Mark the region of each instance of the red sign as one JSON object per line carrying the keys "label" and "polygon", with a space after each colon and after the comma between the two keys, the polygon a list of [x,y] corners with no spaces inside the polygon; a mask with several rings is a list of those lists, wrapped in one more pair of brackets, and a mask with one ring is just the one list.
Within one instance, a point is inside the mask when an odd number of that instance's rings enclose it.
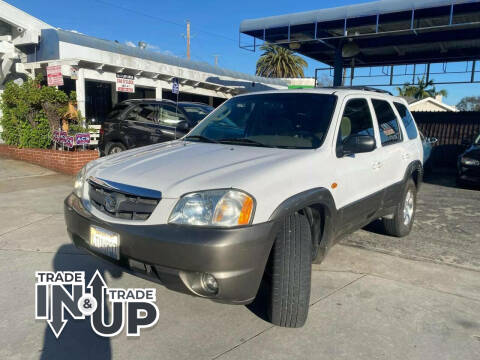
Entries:
{"label": "red sign", "polygon": [[78,133],[76,134],[75,135],[75,144],[78,145],[83,145],[90,144],[90,133]]}
{"label": "red sign", "polygon": [[48,87],[49,86],[62,86],[64,85],[62,73],[61,69],[61,65],[57,65],[53,66],[49,66],[46,68],[47,74]]}
{"label": "red sign", "polygon": [[123,92],[134,93],[135,89],[134,76],[125,74],[116,74],[116,88],[117,92]]}

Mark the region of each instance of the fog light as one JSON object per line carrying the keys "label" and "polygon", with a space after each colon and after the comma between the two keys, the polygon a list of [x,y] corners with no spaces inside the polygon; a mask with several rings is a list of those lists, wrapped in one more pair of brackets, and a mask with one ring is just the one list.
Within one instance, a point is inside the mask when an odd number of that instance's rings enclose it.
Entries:
{"label": "fog light", "polygon": [[210,293],[215,294],[218,292],[218,285],[217,281],[213,275],[207,273],[203,273],[201,277],[201,283],[204,290]]}

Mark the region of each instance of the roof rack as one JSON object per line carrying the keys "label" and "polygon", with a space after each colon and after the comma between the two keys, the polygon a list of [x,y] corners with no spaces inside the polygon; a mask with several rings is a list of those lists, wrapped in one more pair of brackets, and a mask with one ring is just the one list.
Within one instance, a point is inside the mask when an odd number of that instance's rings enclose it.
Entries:
{"label": "roof rack", "polygon": [[393,96],[393,94],[389,91],[371,87],[367,86],[335,86],[331,87],[324,87],[329,89],[348,90],[352,90],[367,91],[379,93],[386,94]]}

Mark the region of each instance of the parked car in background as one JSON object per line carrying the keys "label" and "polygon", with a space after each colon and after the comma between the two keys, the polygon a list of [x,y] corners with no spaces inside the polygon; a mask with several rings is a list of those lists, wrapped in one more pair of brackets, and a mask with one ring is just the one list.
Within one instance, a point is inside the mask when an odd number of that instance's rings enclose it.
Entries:
{"label": "parked car in background", "polygon": [[473,143],[469,144],[467,150],[460,155],[458,159],[457,168],[458,169],[457,176],[457,185],[471,184],[475,184],[480,185],[480,133],[475,139]]}
{"label": "parked car in background", "polygon": [[134,99],[124,101],[116,105],[102,125],[99,146],[99,151],[102,156],[121,152],[125,150],[172,140],[182,137],[200,121],[213,110],[213,107],[200,103],[182,102],[177,103],[169,100],[141,99]]}
{"label": "parked car in background", "polygon": [[428,167],[426,165],[431,155],[432,151],[433,144],[437,143],[438,139],[434,137],[425,137],[421,131],[419,131],[422,142],[423,152],[423,157],[424,167]]}

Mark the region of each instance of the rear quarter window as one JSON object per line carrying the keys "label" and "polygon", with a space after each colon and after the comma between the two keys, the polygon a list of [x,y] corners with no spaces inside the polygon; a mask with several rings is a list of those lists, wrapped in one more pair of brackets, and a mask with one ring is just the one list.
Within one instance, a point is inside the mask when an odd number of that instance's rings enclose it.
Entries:
{"label": "rear quarter window", "polygon": [[415,139],[418,137],[418,133],[413,116],[412,115],[405,105],[395,102],[394,104],[400,116],[406,130],[407,134],[407,135],[410,140]]}

